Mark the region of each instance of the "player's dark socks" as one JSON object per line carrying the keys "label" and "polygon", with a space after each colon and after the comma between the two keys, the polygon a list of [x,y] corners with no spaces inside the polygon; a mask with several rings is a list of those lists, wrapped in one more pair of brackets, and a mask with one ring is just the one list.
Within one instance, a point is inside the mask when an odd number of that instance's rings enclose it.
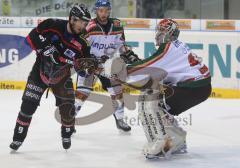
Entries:
{"label": "player's dark socks", "polygon": [[62,144],[63,148],[67,150],[68,149],[71,147],[71,137],[74,131],[74,126],[66,126],[62,125],[61,130],[62,140]]}
{"label": "player's dark socks", "polygon": [[16,122],[16,123],[14,131],[13,140],[13,142],[11,143],[9,147],[14,150],[19,150],[17,149],[21,146],[27,135],[28,129],[31,122],[31,116],[29,117],[24,114],[21,112],[20,111]]}
{"label": "player's dark socks", "polygon": [[125,122],[124,121],[123,119],[117,119],[115,115],[113,115],[115,119],[117,128],[126,132],[131,131],[131,127]]}

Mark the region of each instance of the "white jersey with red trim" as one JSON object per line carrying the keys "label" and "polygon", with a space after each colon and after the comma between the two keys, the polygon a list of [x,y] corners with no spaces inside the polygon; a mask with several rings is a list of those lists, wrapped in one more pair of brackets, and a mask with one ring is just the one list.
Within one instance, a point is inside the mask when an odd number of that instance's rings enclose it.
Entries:
{"label": "white jersey with red trim", "polygon": [[87,29],[87,35],[86,37],[89,42],[91,46],[91,54],[93,54],[98,57],[100,57],[104,55],[109,55],[105,53],[109,52],[109,50],[113,51],[123,45],[125,41],[124,32],[123,26],[121,25],[121,21],[117,19],[113,18],[109,18],[109,25],[108,29],[109,29],[107,33],[105,32],[103,27],[98,23],[96,19],[93,19],[89,24],[86,29]]}
{"label": "white jersey with red trim", "polygon": [[202,63],[202,58],[198,57],[196,54],[192,53],[188,46],[184,43],[178,40],[175,41],[170,43],[164,44],[162,44],[159,48],[153,55],[146,59],[142,61],[136,63],[131,66],[128,71],[130,74],[138,71],[144,68],[148,67],[150,72],[148,73],[151,73],[151,67],[153,71],[155,67],[156,68],[160,68],[164,70],[168,73],[164,81],[173,84],[171,85],[176,85],[180,82],[191,81],[196,81],[204,79],[210,77],[210,73],[208,67]]}

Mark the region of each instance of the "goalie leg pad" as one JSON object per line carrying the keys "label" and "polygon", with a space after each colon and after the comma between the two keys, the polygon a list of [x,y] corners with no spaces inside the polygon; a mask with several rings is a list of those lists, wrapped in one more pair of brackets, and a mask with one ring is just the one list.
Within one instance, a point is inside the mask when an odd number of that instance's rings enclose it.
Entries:
{"label": "goalie leg pad", "polygon": [[143,128],[148,141],[148,145],[145,146],[144,151],[145,155],[156,155],[160,153],[166,154],[167,153],[171,150],[172,144],[171,145],[171,140],[168,135],[167,135],[163,124],[162,117],[163,116],[165,115],[162,109],[163,108],[159,108],[159,93],[150,93],[147,91],[140,96],[139,107],[139,117],[142,121]]}
{"label": "goalie leg pad", "polygon": [[149,143],[153,142],[156,138],[154,133],[153,133],[154,131],[151,125],[151,121],[149,116],[146,112],[146,107],[145,103],[146,103],[144,100],[144,96],[140,96],[140,100],[138,102],[138,112],[139,118],[141,121],[142,126],[146,137],[148,142]]}
{"label": "goalie leg pad", "polygon": [[[186,143],[186,135],[187,135],[186,131],[182,129],[182,128],[178,126],[177,122],[173,117],[173,115],[171,120],[170,118],[170,120],[165,127],[166,133],[171,137],[173,144],[172,153],[177,153],[183,149],[185,147]],[[167,117],[164,119],[169,120],[169,117]]]}

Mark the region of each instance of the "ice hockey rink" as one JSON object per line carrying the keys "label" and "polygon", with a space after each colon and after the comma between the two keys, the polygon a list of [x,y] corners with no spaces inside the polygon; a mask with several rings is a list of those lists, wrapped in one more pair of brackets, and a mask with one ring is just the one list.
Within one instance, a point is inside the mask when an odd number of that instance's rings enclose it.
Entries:
{"label": "ice hockey rink", "polygon": [[[60,129],[60,124],[54,119],[55,100],[51,93],[48,99],[43,98],[40,107],[35,114],[26,141],[16,154],[10,154],[9,144],[12,139],[13,130],[21,101],[22,91],[18,91],[0,90],[0,97],[1,101],[0,106],[1,111],[0,124],[0,163],[1,167],[10,168],[17,168],[21,167],[28,168],[42,168],[47,167],[56,168],[75,167],[79,168],[96,167],[113,168],[122,167],[131,168],[135,167],[142,168],[154,168],[160,167],[169,168],[184,167],[199,168],[208,167],[212,168],[217,167],[226,167],[237,168],[240,164],[240,136],[239,132],[240,124],[240,116],[239,112],[240,106],[240,101],[236,99],[210,99],[198,106],[193,108],[180,116],[186,122],[182,122],[182,126],[186,129],[188,133],[187,138],[188,154],[176,155],[169,159],[150,160],[146,160],[141,153],[142,147],[146,141],[141,127],[136,121],[132,126],[132,130],[131,135],[121,133],[116,129],[114,120],[112,116],[90,125],[78,126],[77,131],[72,140],[72,148],[66,152],[61,146]],[[101,105],[88,101],[84,106],[80,115],[84,116],[93,113],[96,109],[101,107]],[[126,110],[126,115],[130,118],[137,118],[137,109],[135,110]]]}

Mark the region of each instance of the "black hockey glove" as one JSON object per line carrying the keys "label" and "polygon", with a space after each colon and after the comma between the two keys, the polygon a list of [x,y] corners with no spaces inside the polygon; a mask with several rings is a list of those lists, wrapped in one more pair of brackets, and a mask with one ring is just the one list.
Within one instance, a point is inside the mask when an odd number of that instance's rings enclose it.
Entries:
{"label": "black hockey glove", "polygon": [[80,58],[74,59],[74,68],[77,73],[84,71],[87,72],[85,73],[89,75],[93,73],[94,73],[94,72],[98,67],[99,62],[98,61],[95,57],[92,57],[88,58]]}

